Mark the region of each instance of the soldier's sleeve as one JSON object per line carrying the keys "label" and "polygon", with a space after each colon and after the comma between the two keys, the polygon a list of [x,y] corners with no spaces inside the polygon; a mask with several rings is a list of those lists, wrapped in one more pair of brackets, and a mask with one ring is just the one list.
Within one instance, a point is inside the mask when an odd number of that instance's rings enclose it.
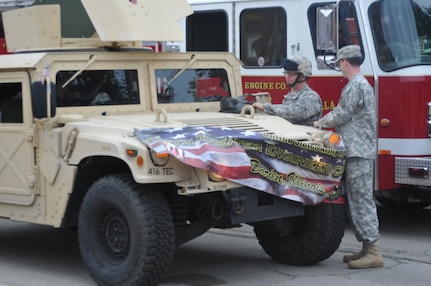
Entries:
{"label": "soldier's sleeve", "polygon": [[320,125],[325,128],[330,127],[336,127],[342,125],[352,118],[356,108],[360,101],[362,96],[361,97],[362,92],[359,85],[353,85],[351,86],[347,86],[342,92],[341,97],[338,104],[332,111],[327,114],[321,119],[319,121]]}
{"label": "soldier's sleeve", "polygon": [[321,103],[320,98],[318,94],[314,92],[309,92],[299,96],[298,100],[284,104],[273,105],[269,104],[264,104],[265,112],[270,114],[274,114],[279,116],[293,123],[300,122],[313,116],[320,113],[321,109]]}

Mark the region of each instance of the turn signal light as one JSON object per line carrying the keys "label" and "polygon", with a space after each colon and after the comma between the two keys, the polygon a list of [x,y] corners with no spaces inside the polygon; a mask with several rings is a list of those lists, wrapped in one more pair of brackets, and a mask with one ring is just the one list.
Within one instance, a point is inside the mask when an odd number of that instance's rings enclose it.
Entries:
{"label": "turn signal light", "polygon": [[380,155],[391,155],[391,150],[379,150],[378,153]]}
{"label": "turn signal light", "polygon": [[128,148],[130,149],[126,149],[126,154],[131,157],[136,157],[138,153],[136,149]]}
{"label": "turn signal light", "polygon": [[380,125],[383,127],[387,127],[391,124],[390,123],[389,119],[385,118],[384,118],[380,120]]}
{"label": "turn signal light", "polygon": [[341,139],[339,135],[334,133],[330,134],[330,135],[328,140],[330,145],[337,145],[339,144]]}
{"label": "turn signal light", "polygon": [[142,156],[138,156],[136,160],[137,165],[141,167],[143,166],[144,162],[144,160]]}
{"label": "turn signal light", "polygon": [[329,132],[325,134],[323,138],[327,147],[334,148],[339,147],[342,141],[342,139],[340,135],[336,133],[332,132]]}

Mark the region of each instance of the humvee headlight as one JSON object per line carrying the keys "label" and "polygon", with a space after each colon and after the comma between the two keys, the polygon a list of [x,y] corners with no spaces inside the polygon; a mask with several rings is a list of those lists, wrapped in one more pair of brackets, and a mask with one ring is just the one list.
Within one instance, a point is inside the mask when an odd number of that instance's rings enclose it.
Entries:
{"label": "humvee headlight", "polygon": [[220,182],[225,180],[225,178],[211,171],[208,171],[208,176],[210,180],[216,182]]}
{"label": "humvee headlight", "polygon": [[169,154],[167,153],[156,153],[155,151],[151,150],[150,151],[150,156],[152,161],[155,166],[162,166],[166,165],[169,159]]}

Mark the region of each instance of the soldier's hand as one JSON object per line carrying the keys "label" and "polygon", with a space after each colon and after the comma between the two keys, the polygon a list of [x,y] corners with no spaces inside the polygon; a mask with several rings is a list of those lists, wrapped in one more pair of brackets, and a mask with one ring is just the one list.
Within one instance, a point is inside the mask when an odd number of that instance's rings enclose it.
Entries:
{"label": "soldier's hand", "polygon": [[256,102],[251,105],[256,109],[260,111],[264,111],[264,108],[262,103]]}

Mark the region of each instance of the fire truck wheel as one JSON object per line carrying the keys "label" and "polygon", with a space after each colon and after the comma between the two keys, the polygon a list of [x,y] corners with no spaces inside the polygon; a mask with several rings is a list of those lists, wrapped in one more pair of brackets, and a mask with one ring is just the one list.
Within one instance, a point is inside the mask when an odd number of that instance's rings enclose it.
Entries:
{"label": "fire truck wheel", "polygon": [[305,215],[299,218],[288,218],[269,222],[255,226],[254,230],[260,244],[266,253],[273,259],[279,263],[293,265],[309,265],[317,263],[324,260],[332,255],[338,248],[342,239],[347,221],[345,205],[335,204],[322,204],[317,206],[306,206],[305,211]]}
{"label": "fire truck wheel", "polygon": [[95,182],[90,188],[84,199],[80,212],[78,228],[79,246],[84,263],[93,279],[100,285],[157,285],[161,277],[165,273],[172,262],[175,248],[175,241],[174,226],[169,207],[162,193],[137,184],[133,180],[130,176],[117,174],[104,177]]}

